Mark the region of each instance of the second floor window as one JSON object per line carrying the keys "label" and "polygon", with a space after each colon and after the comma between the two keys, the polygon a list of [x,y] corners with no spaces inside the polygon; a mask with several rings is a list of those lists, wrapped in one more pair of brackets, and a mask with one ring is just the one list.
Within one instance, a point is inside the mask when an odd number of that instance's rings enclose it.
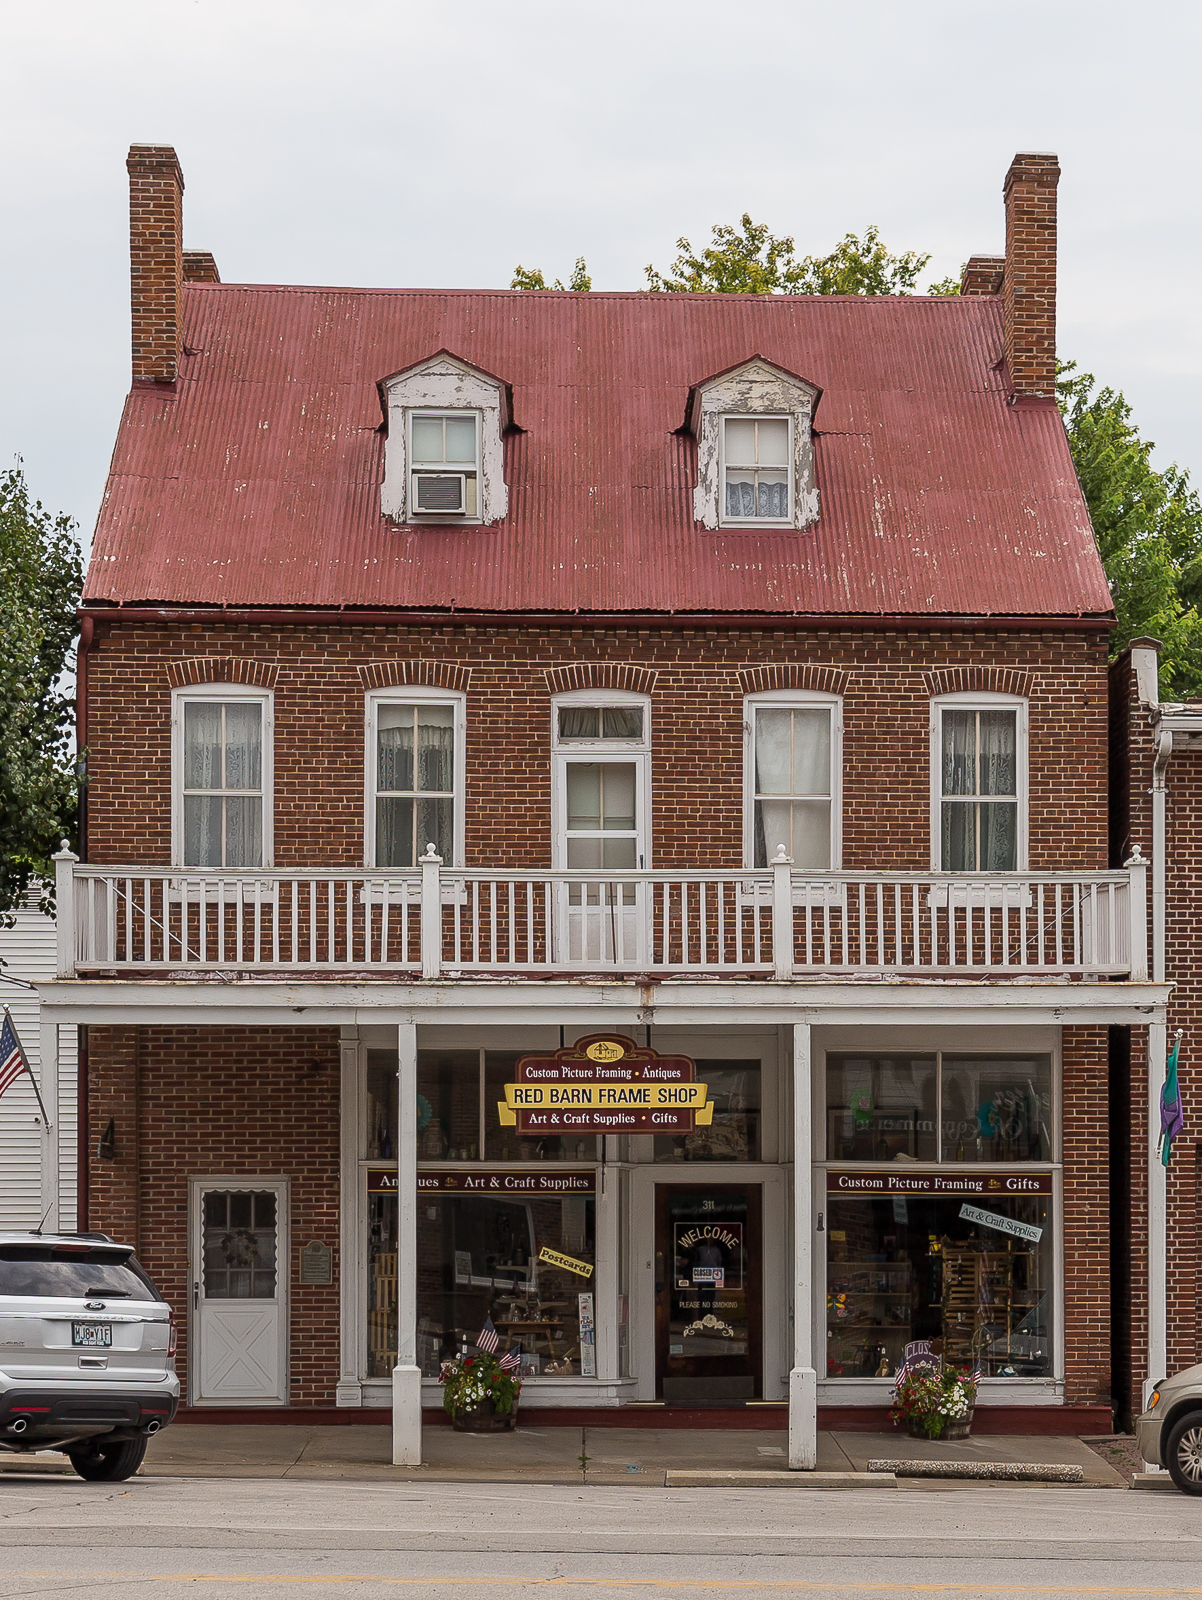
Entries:
{"label": "second floor window", "polygon": [[421,700],[406,702],[378,699],[372,702],[369,724],[371,744],[370,765],[373,773],[372,820],[374,827],[374,863],[376,867],[414,867],[431,842],[445,864],[457,864],[458,805],[460,801],[460,742],[457,737],[457,703],[448,701]]}
{"label": "second floor window", "polygon": [[176,718],[179,788],[175,858],[183,866],[239,869],[260,867],[269,863],[270,698],[261,694],[223,696],[213,689],[184,693],[177,697]]}
{"label": "second floor window", "polygon": [[838,865],[839,722],[836,702],[792,703],[765,699],[748,703],[747,714],[750,751],[748,795],[750,815],[750,864],[758,868],[769,865],[782,847],[798,869],[827,870]]}
{"label": "second floor window", "polygon": [[944,703],[936,704],[939,867],[946,872],[1014,871],[1023,867],[1023,793],[1025,773],[1025,721],[1021,705]]}

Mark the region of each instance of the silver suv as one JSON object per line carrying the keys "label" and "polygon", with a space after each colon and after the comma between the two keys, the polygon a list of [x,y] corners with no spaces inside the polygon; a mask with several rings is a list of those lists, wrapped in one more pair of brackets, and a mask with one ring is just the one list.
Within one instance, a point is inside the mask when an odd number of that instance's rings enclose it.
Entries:
{"label": "silver suv", "polygon": [[180,1396],[175,1370],[176,1330],[172,1313],[128,1247],[98,1233],[49,1235],[0,1231],[0,1449],[21,1453],[58,1446],[66,1452],[76,1472],[85,1479],[111,1481],[129,1478],[141,1465],[150,1437],[174,1418]]}
{"label": "silver suv", "polygon": [[1202,1495],[1202,1365],[1196,1365],[1154,1385],[1147,1410],[1137,1419],[1135,1429],[1137,1442],[1143,1459],[1167,1468],[1176,1486],[1187,1495]]}

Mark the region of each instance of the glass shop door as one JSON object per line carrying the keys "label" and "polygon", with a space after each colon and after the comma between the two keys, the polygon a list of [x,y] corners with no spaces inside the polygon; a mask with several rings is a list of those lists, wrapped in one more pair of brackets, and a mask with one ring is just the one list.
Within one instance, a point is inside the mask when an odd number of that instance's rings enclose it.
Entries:
{"label": "glass shop door", "polygon": [[762,1397],[762,1192],[760,1184],[707,1184],[703,1181],[688,1185],[656,1185],[656,1395],[667,1403],[681,1405],[729,1404]]}

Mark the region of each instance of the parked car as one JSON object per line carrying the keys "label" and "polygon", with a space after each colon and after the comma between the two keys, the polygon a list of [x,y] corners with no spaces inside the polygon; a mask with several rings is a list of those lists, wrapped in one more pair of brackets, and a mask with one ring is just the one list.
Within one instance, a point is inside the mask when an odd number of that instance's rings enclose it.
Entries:
{"label": "parked car", "polygon": [[1167,1468],[1176,1486],[1187,1495],[1202,1495],[1202,1365],[1195,1365],[1154,1385],[1147,1409],[1136,1421],[1136,1439],[1144,1460]]}
{"label": "parked car", "polygon": [[64,1449],[77,1473],[87,1480],[115,1481],[130,1477],[142,1462],[149,1438],[174,1418],[180,1394],[175,1368],[176,1329],[172,1313],[128,1246],[98,1233],[49,1235],[0,1231],[0,1449],[21,1453],[50,1448]]}

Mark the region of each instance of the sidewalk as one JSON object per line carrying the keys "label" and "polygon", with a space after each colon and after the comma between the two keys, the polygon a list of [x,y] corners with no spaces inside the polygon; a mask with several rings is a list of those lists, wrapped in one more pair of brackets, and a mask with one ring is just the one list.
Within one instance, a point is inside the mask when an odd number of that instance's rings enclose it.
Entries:
{"label": "sidewalk", "polygon": [[[514,1434],[466,1435],[441,1426],[424,1430],[424,1464],[417,1469],[391,1466],[391,1430],[383,1426],[190,1425],[171,1427],[151,1441],[142,1473],[148,1476],[418,1482],[492,1482],[696,1487],[698,1473],[755,1474],[746,1485],[804,1488],[808,1474],[787,1472],[785,1435],[765,1430],[521,1427]],[[996,1463],[1053,1463],[1081,1466],[1086,1486],[1125,1488],[1128,1480],[1084,1442],[1073,1436],[984,1436],[949,1445],[911,1439],[899,1431],[887,1433],[822,1432],[819,1436],[817,1485],[857,1487],[870,1459]],[[0,1477],[16,1472],[70,1470],[63,1458],[0,1455]],[[898,1487],[948,1487],[948,1479],[898,1479]],[[893,1480],[882,1475],[872,1486],[893,1487]],[[842,1475],[834,1483],[825,1474]]]}

